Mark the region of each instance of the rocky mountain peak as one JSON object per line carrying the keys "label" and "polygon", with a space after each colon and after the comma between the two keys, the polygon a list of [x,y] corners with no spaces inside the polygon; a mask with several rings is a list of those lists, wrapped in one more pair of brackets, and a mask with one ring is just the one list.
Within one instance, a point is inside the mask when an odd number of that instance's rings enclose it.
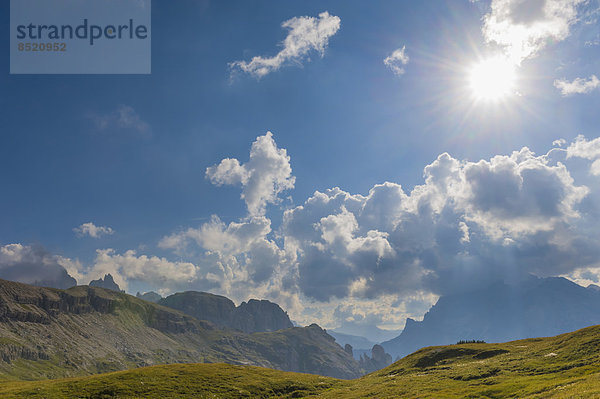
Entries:
{"label": "rocky mountain peak", "polygon": [[90,281],[89,286],[94,287],[98,287],[120,292],[122,291],[118,285],[114,280],[114,279],[111,274],[105,274],[104,278],[102,278],[95,280]]}

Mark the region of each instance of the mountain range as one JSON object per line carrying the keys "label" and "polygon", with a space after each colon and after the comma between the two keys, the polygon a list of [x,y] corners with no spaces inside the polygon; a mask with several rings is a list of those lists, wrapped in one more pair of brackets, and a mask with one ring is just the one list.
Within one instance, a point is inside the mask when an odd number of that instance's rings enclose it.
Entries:
{"label": "mountain range", "polygon": [[531,277],[514,283],[498,282],[472,291],[443,296],[436,303],[425,315],[422,321],[407,319],[405,327],[399,336],[380,345],[395,358],[401,358],[423,347],[434,345],[447,345],[462,340],[482,340],[488,342],[501,342],[518,339],[549,336],[564,333],[600,323],[600,291],[594,286],[585,288],[562,277],[541,278]]}
{"label": "mountain range", "polygon": [[[41,287],[0,280],[0,378],[39,379],[85,375],[167,363],[215,362],[266,367],[280,370],[312,373],[340,378],[353,378],[386,366],[392,361],[390,355],[397,359],[430,345],[448,345],[461,341],[501,342],[518,339],[555,335],[600,323],[600,289],[593,285],[585,288],[563,278],[531,278],[516,282],[498,282],[472,291],[442,296],[421,321],[407,320],[405,328],[400,335],[370,349],[358,348],[354,353],[348,339],[361,344],[369,341],[337,332],[331,336],[316,324],[306,327],[293,327],[287,313],[276,304],[265,300],[250,300],[237,306],[228,298],[208,293],[188,291],[162,298],[157,294],[147,296],[158,303],[150,302],[113,289],[90,286],[77,286],[65,290]],[[97,283],[112,286],[110,277],[106,276]]]}
{"label": "mountain range", "polygon": [[304,328],[296,327],[270,332],[245,333],[237,330],[220,328],[211,322],[198,319],[171,308],[142,300],[127,294],[98,287],[78,286],[65,290],[40,287],[0,280],[0,379],[42,379],[78,376],[158,364],[177,363],[219,362],[260,366],[281,370],[311,373],[342,378],[353,378],[362,375],[358,362],[316,324]]}

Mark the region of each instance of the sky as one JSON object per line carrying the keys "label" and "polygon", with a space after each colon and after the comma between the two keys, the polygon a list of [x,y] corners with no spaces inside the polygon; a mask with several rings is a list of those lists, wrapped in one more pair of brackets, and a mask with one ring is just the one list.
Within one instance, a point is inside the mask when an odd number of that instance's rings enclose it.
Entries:
{"label": "sky", "polygon": [[[0,277],[33,283],[69,284],[71,275],[81,285],[110,272],[121,287],[131,294],[153,290],[163,295],[193,289],[225,295],[237,302],[260,297],[279,303],[299,325],[313,324],[379,341],[396,336],[408,317],[419,320],[440,295],[466,290],[499,279],[518,279],[525,275],[564,276],[583,285],[600,282],[600,79],[600,0],[590,0],[312,1],[267,1],[153,0],[152,5],[152,72],[148,75],[9,75],[9,36],[0,39]],[[0,2],[0,26],[9,30],[9,4]]]}

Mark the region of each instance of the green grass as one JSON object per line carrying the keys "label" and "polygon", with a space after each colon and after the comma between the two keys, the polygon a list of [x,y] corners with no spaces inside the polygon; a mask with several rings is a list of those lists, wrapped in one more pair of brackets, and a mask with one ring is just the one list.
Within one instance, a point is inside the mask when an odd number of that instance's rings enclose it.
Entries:
{"label": "green grass", "polygon": [[178,365],[157,366],[87,377],[35,382],[9,382],[0,387],[0,397],[5,398],[126,398],[172,398],[183,397],[206,398],[294,398],[312,396],[319,392],[340,385],[343,381],[330,378],[307,374],[291,373],[249,366],[236,366],[224,364],[176,364]]}
{"label": "green grass", "polygon": [[600,397],[600,325],[555,337],[530,339],[498,344],[471,343],[424,348],[404,358],[384,369],[358,379],[347,381],[306,374],[289,373],[255,367],[220,364],[196,364],[156,366],[87,377],[31,382],[7,382],[0,384],[0,397],[7,398],[104,398],[133,398],[137,397],[158,398],[192,397],[205,398],[284,398],[307,397],[334,398],[514,398],[573,398]]}

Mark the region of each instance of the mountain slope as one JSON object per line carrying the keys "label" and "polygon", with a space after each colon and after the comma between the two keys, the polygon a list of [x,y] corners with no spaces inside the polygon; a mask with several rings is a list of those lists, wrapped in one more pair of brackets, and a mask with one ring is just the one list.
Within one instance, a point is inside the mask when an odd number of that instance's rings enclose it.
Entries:
{"label": "mountain slope", "polygon": [[355,380],[347,381],[296,373],[288,373],[251,367],[216,364],[208,365],[175,365],[152,367],[90,377],[64,380],[32,382],[9,382],[0,387],[0,395],[4,398],[28,397],[33,398],[60,397],[117,397],[173,398],[177,397],[278,398],[304,397],[335,398],[421,398],[425,397],[462,398],[469,397],[518,398],[592,398],[600,396],[600,325],[549,338],[537,338],[498,344],[464,344],[424,348],[384,369]]}
{"label": "mountain slope", "polygon": [[304,328],[293,328],[271,333],[246,334],[228,330],[218,330],[209,322],[201,321],[169,308],[147,302],[126,294],[95,287],[80,286],[65,290],[37,287],[0,280],[0,378],[39,379],[83,375],[165,363],[212,362],[255,365],[284,370],[317,373],[344,378],[360,376],[359,364],[316,325]]}
{"label": "mountain slope", "polygon": [[549,336],[576,330],[588,326],[600,323],[600,291],[582,287],[564,278],[532,278],[517,284],[496,283],[480,290],[441,297],[420,322],[408,319],[404,330],[399,336],[389,341],[381,343],[385,350],[395,358],[404,356],[426,346],[450,344],[462,340],[474,339],[489,342],[500,342],[530,337]]}

